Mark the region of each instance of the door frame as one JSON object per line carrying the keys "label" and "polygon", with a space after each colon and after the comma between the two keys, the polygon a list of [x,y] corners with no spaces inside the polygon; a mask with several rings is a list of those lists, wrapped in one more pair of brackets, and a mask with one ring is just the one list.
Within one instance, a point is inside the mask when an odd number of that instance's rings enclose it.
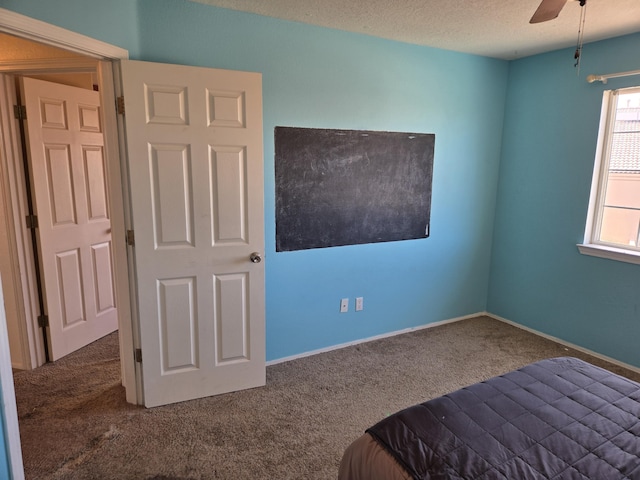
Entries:
{"label": "door frame", "polygon": [[[114,61],[128,58],[128,50],[4,9],[0,7],[0,32],[60,48],[99,60],[97,71],[103,113],[109,201],[112,222],[115,286],[119,310],[119,333],[122,382],[126,390],[127,402],[137,404],[142,402],[142,393],[139,369],[133,354],[137,339],[132,301],[134,297],[131,288],[135,283],[129,269],[125,233],[130,221],[126,190],[127,180],[121,139],[115,107],[116,102],[114,68]],[[12,377],[3,373],[1,380],[0,402],[5,408],[0,414],[4,415],[7,451],[10,471],[14,479],[24,478],[19,431]],[[0,171],[7,171],[7,165],[13,162],[14,156],[11,148],[6,148],[1,159]],[[12,141],[7,135],[11,128],[0,116],[0,133],[4,138],[4,144]],[[16,242],[15,224],[8,223],[10,242]],[[0,331],[0,344],[8,344],[6,325]],[[24,314],[31,317],[26,325],[35,325],[31,308],[26,308]],[[6,372],[10,367],[0,357],[0,372]],[[54,68],[54,63],[41,62],[39,68]],[[31,269],[27,268],[22,273],[28,276],[33,274]],[[3,281],[18,281],[17,285],[21,285],[21,278],[14,278]],[[18,258],[18,262],[22,268],[27,267]],[[17,218],[23,218],[22,211]],[[104,108],[111,104],[114,108]]]}

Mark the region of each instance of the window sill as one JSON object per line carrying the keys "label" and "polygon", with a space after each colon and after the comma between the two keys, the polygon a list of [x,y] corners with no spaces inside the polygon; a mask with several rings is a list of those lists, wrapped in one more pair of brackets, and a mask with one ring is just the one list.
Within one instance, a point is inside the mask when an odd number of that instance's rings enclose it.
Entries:
{"label": "window sill", "polygon": [[629,263],[640,264],[640,252],[637,252],[608,246],[593,244],[578,244],[577,246],[581,254],[614,260]]}

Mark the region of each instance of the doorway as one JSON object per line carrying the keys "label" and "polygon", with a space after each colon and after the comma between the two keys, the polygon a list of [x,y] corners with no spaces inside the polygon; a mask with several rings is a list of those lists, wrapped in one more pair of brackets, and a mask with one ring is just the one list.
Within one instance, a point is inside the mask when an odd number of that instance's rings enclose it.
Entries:
{"label": "doorway", "polygon": [[[99,86],[100,102],[104,105],[116,105],[114,72],[118,65],[112,61],[128,58],[128,52],[120,48],[1,8],[0,34],[8,34],[22,42],[29,41],[41,48],[48,49],[55,47],[55,54],[49,54],[49,59],[15,58],[15,63],[3,62],[0,66],[0,72],[12,71],[19,74],[52,74],[53,70],[63,77],[69,72],[90,73],[91,83]],[[115,296],[119,304],[118,325],[122,363],[122,380],[127,392],[127,402],[137,404],[139,399],[138,375],[134,357],[135,333],[132,322],[132,312],[127,245],[124,241],[116,241],[125,238],[125,226],[129,220],[125,212],[126,178],[122,169],[119,136],[119,128],[115,108],[104,108],[101,115],[104,126],[104,143],[109,204],[113,242],[113,262],[115,281]],[[22,315],[27,319],[21,324],[26,326],[21,339],[29,351],[35,352],[30,359],[32,367],[43,363],[42,341],[38,343],[36,295],[32,288],[33,279],[29,278],[33,271],[33,265],[29,265],[29,256],[22,246],[28,244],[25,238],[14,239],[12,254],[19,268],[14,265],[12,279],[4,278],[5,298],[13,293],[16,305],[22,302]],[[11,105],[7,105],[0,118],[0,136],[2,141],[0,155],[0,171],[3,181],[2,190],[14,182],[5,181],[10,176],[21,178],[11,169],[19,155],[19,145],[9,145],[13,136],[10,128],[15,128]],[[23,216],[25,209],[17,193],[5,195],[7,215],[15,217],[12,227],[18,237],[24,233]],[[8,102],[3,91],[0,101]],[[11,282],[15,288],[8,287]]]}
{"label": "doorway", "polygon": [[[113,291],[111,241],[104,159],[104,140],[97,74],[98,61],[39,43],[0,33],[3,50],[2,106],[6,113],[13,105],[28,105],[14,112],[20,120],[4,127],[2,140],[5,157],[2,199],[5,229],[0,244],[3,255],[0,270],[9,280],[6,298],[9,339],[13,367],[28,370],[65,355],[116,329],[117,321]],[[92,317],[101,288],[109,296],[108,323],[100,322],[99,329],[87,321]],[[90,284],[95,266],[109,277],[100,287]],[[70,244],[60,253],[49,254],[60,241]],[[97,228],[103,241],[99,244],[89,239]],[[44,149],[44,137],[54,134]],[[28,108],[32,119],[22,117]],[[29,219],[26,226],[20,224],[22,217]],[[40,225],[33,213],[40,213]],[[35,120],[43,114],[44,123]],[[79,330],[86,330],[89,335],[83,336]],[[67,281],[61,275],[66,269]]]}
{"label": "doorway", "polygon": [[[101,91],[100,96],[103,105],[115,105],[114,78],[112,60],[129,57],[126,50],[24,16],[1,8],[0,33],[6,33],[22,39],[57,47],[65,53],[63,57],[51,60],[39,61],[24,60],[17,62],[19,68],[3,65],[1,71],[28,71],[60,69],[76,70],[85,68],[88,61],[92,62],[94,74]],[[116,276],[116,293],[120,307],[118,319],[122,383],[126,389],[126,401],[137,405],[142,391],[137,387],[136,366],[132,353],[134,349],[134,331],[132,327],[127,254],[126,246],[123,242],[114,246],[114,268]],[[30,271],[27,258],[34,258],[24,254],[24,241],[18,242],[14,240],[11,252],[12,268],[10,278],[3,278],[6,292],[14,294],[27,319],[22,341],[30,343],[34,357],[31,365],[38,365],[37,354],[42,355],[42,342],[36,342],[38,336],[33,334],[35,319],[33,283],[29,277]],[[107,156],[107,172],[113,235],[117,238],[125,238],[125,217],[123,179],[121,171],[117,121],[115,111],[107,109],[103,115],[105,128],[105,149]],[[3,355],[1,368],[2,386],[1,394],[5,419],[5,431],[9,465],[14,478],[23,478],[20,441],[9,355]],[[17,157],[15,145],[9,145],[15,123],[12,113],[3,107],[0,111],[0,177],[3,182],[1,192],[5,192],[7,177],[14,173],[6,167]],[[4,197],[9,203],[3,211],[18,218],[24,211],[17,196],[10,192]],[[2,318],[3,326],[0,330],[0,339],[4,345],[8,345],[6,322]],[[21,223],[12,223],[10,218],[6,223],[13,234],[21,232]],[[72,59],[72,54],[81,54],[82,59]],[[19,265],[28,266],[20,271]]]}
{"label": "doorway", "polygon": [[[3,45],[3,54],[13,56],[0,64],[0,73],[12,72],[16,75],[55,75],[60,83],[74,83],[69,78],[69,72],[75,72],[74,76],[80,76],[85,84],[98,85],[101,104],[107,106],[116,105],[114,72],[118,67],[116,60],[128,58],[128,52],[120,48],[1,8],[0,33],[10,35],[17,47],[10,50]],[[15,236],[10,254],[12,261],[10,279],[4,278],[5,297],[13,293],[19,314],[23,317],[20,339],[31,356],[26,363],[31,368],[44,363],[43,343],[38,335],[36,294],[32,277],[33,267],[27,239],[21,237],[26,229],[22,217],[26,210],[23,198],[10,188],[17,183],[17,178],[25,178],[22,171],[11,171],[20,156],[19,146],[9,144],[16,135],[12,109],[4,108],[0,120],[0,178],[3,183],[1,191],[11,190],[4,196],[6,211],[14,217],[5,219],[8,228]],[[125,238],[125,225],[129,220],[125,211],[126,179],[121,162],[121,149],[115,107],[102,109],[108,204],[111,217],[115,282],[115,296],[118,302],[118,325],[122,363],[122,379],[127,392],[127,402],[136,404],[142,391],[137,387],[137,371],[133,353],[135,343],[131,302],[127,245],[124,241],[117,241]],[[12,108],[11,101],[2,90],[2,100]]]}
{"label": "doorway", "polygon": [[[23,175],[10,176],[5,183],[3,201],[8,191],[18,193],[28,206],[28,230],[24,232],[31,242],[23,247],[32,250],[35,286],[28,285],[37,292],[38,326],[35,341],[37,347],[44,345],[45,361],[54,361],[117,329],[117,309],[114,294],[112,243],[105,173],[104,138],[100,113],[101,109],[97,83],[93,81],[94,71],[16,75],[4,74],[5,97],[18,96],[17,111],[20,139],[14,141],[22,146],[22,164],[18,166],[15,158],[12,166],[17,173],[22,165]],[[22,349],[29,342],[22,342],[21,335],[29,326],[17,324],[26,317],[20,314],[18,291],[7,297],[11,314],[8,319],[13,367],[25,369],[41,365],[42,361],[30,362],[31,358],[42,359],[42,355],[35,355]],[[13,231],[8,227],[2,240],[4,252],[17,238],[7,238]],[[8,254],[0,267],[4,277],[11,277],[11,270],[6,266]],[[25,267],[17,262],[20,272]],[[0,38],[5,44],[11,42]]]}

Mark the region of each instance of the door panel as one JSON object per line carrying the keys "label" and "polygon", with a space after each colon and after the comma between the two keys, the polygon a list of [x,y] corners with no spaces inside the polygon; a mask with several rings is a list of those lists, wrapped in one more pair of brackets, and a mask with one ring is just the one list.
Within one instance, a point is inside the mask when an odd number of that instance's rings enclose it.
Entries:
{"label": "door panel", "polygon": [[108,241],[104,243],[91,245],[91,249],[93,264],[93,270],[94,276],[93,283],[95,287],[96,305],[96,311],[98,315],[108,312],[115,307],[114,285],[112,280],[113,276],[113,260],[111,254],[111,245]]}
{"label": "door panel", "polygon": [[264,249],[261,74],[129,61],[122,61],[122,70],[133,223],[135,230],[135,253],[145,405],[152,406],[265,385],[264,263],[251,263],[250,254]]}
{"label": "door panel", "polygon": [[218,356],[216,360],[218,364],[249,360],[249,349],[247,344],[248,320],[247,316],[248,308],[246,295],[248,279],[246,274],[240,273],[238,274],[216,275],[215,282],[216,287],[215,296],[219,309],[216,313],[217,322]]}
{"label": "door panel", "polygon": [[86,179],[88,215],[88,220],[92,221],[109,220],[108,203],[106,193],[106,175],[103,149],[100,147],[95,147],[83,146],[83,156]]}
{"label": "door panel", "polygon": [[108,207],[103,135],[100,123],[100,104],[98,92],[29,78],[21,78],[22,97],[27,111],[26,130],[36,212],[38,216],[38,232],[47,314],[49,318],[49,335],[52,360],[56,360],[88,344],[117,329],[117,314],[114,290],[111,228]]}
{"label": "door panel", "polygon": [[193,193],[191,185],[191,158],[189,145],[150,145],[150,155],[152,175],[152,182],[151,201],[155,208],[152,213],[155,225],[155,243],[158,248],[172,248],[180,246],[193,246]]}
{"label": "door panel", "polygon": [[[64,252],[59,252],[56,254],[57,266],[57,276],[58,282],[57,287],[60,292],[60,296],[62,311],[63,330],[83,322],[86,318],[83,297],[84,297],[80,253],[79,249],[74,249]],[[54,288],[50,288],[50,292],[54,292]]]}
{"label": "door panel", "polygon": [[245,178],[247,169],[245,149],[240,147],[211,147],[211,160],[212,184],[219,186],[212,203],[213,216],[215,221],[213,236],[214,244],[245,242],[246,226],[248,218],[246,207],[247,187]]}

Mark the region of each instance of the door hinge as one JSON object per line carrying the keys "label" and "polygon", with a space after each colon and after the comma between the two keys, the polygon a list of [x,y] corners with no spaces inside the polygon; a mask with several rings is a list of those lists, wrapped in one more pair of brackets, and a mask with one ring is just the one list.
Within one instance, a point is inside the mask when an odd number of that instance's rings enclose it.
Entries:
{"label": "door hinge", "polygon": [[140,363],[142,363],[142,352],[140,348],[138,348],[134,350],[134,354],[135,362]]}
{"label": "door hinge", "polygon": [[31,214],[26,216],[26,225],[27,229],[34,229],[38,228],[38,217],[35,215]]}
{"label": "door hinge", "polygon": [[117,114],[125,115],[125,109],[124,96],[119,96],[121,97],[117,97],[116,106]]}
{"label": "door hinge", "polygon": [[38,316],[38,324],[40,328],[44,328],[49,326],[49,320],[47,315],[42,315]]}
{"label": "door hinge", "polygon": [[24,120],[27,118],[26,107],[27,106],[21,105],[14,105],[14,116],[15,118],[20,120]]}
{"label": "door hinge", "polygon": [[127,245],[131,246],[135,246],[135,240],[134,231],[132,230],[127,230],[126,235],[126,241]]}

